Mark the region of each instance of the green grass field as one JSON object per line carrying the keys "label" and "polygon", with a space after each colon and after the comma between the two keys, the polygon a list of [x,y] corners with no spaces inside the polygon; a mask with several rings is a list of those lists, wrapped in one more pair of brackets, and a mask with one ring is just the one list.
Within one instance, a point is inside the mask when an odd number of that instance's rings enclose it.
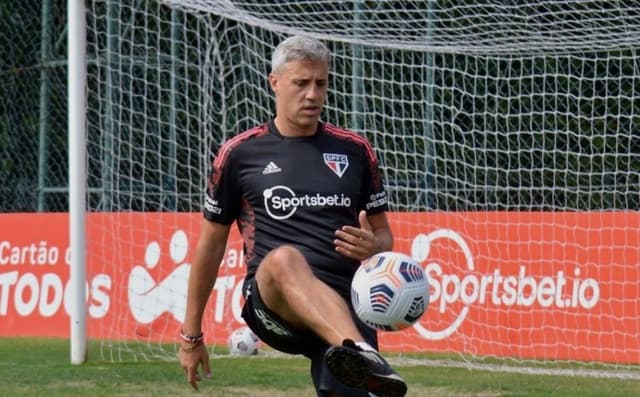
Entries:
{"label": "green grass field", "polygon": [[[211,360],[213,378],[202,381],[199,392],[193,391],[186,382],[177,361],[111,363],[99,360],[98,344],[90,344],[88,364],[70,365],[69,341],[50,339],[0,339],[0,396],[92,396],[255,396],[259,397],[298,396],[316,396],[310,385],[307,359],[265,357],[233,358],[218,355]],[[462,396],[466,397],[539,396],[559,397],[564,396],[590,396],[623,397],[640,396],[640,381],[627,379],[608,379],[565,376],[531,375],[449,368],[414,366],[396,366],[397,371],[409,382],[409,396],[422,397]]]}

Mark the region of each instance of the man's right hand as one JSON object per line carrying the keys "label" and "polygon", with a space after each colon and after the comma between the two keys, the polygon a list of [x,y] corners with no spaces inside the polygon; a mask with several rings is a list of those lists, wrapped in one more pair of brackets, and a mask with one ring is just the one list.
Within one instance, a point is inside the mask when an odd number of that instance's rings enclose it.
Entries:
{"label": "man's right hand", "polygon": [[195,343],[181,341],[178,354],[180,363],[186,376],[187,380],[195,390],[198,390],[197,381],[201,380],[198,373],[198,368],[201,364],[204,373],[207,378],[211,378],[211,372],[209,364],[209,354],[205,345],[202,341]]}

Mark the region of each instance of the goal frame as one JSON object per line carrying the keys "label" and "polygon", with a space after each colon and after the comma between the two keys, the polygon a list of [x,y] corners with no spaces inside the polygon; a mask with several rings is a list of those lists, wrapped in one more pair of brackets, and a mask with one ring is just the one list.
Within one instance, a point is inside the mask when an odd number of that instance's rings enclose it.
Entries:
{"label": "goal frame", "polygon": [[81,364],[87,362],[87,311],[85,302],[86,290],[85,286],[86,280],[86,187],[87,183],[86,146],[86,108],[87,104],[86,97],[87,68],[86,63],[86,8],[83,0],[67,0],[68,32],[67,36],[68,44],[68,116],[69,153],[69,237],[71,258],[70,271],[71,306],[70,321],[70,359],[72,364]]}

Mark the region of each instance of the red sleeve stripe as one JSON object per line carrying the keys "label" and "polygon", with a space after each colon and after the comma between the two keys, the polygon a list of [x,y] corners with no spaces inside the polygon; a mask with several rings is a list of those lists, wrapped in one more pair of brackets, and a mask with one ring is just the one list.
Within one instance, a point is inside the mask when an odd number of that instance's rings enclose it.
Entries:
{"label": "red sleeve stripe", "polygon": [[354,132],[345,130],[337,127],[333,125],[326,123],[325,126],[325,131],[331,134],[339,137],[344,139],[352,141],[364,147],[366,151],[369,161],[373,164],[377,163],[376,155],[370,143],[366,138],[361,136]]}
{"label": "red sleeve stripe", "polygon": [[213,164],[214,168],[221,168],[226,161],[231,150],[238,145],[244,141],[256,136],[261,136],[268,132],[268,128],[267,124],[262,124],[264,125],[257,126],[239,134],[236,136],[226,141],[221,147],[218,152]]}

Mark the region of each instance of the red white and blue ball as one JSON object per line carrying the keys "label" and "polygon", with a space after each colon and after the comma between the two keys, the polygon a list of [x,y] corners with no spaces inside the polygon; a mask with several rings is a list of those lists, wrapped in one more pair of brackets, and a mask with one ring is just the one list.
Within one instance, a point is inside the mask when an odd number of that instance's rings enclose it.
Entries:
{"label": "red white and blue ball", "polygon": [[422,317],[429,303],[429,283],[426,273],[420,264],[408,255],[397,252],[388,251],[374,255],[364,262],[357,270],[352,281],[351,290],[351,299],[354,310],[357,315],[364,323],[373,328],[386,331],[397,331],[408,328],[414,324]]}

